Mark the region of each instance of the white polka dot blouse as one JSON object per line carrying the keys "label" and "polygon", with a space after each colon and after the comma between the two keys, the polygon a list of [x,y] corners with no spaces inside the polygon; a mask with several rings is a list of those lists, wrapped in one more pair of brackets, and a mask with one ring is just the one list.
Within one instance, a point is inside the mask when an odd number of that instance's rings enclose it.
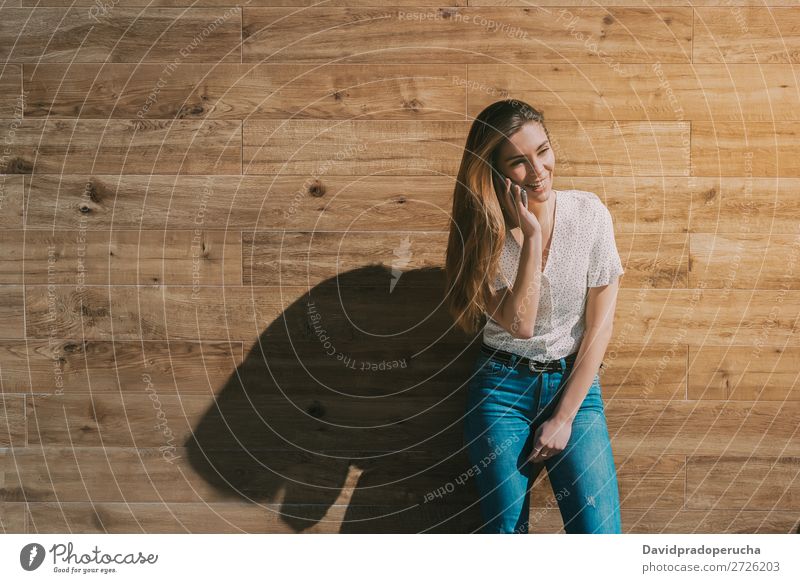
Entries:
{"label": "white polka dot blouse", "polygon": [[[577,351],[585,331],[584,318],[588,288],[607,285],[624,272],[615,242],[612,218],[608,209],[596,194],[587,191],[573,190],[555,191],[555,217],[549,252],[541,279],[540,296],[533,337],[528,339],[515,338],[487,314],[487,322],[483,330],[483,341],[489,346],[524,356],[540,362],[562,358]],[[491,284],[494,290],[513,286],[520,258],[521,247],[512,234],[507,232],[500,263],[500,272]]]}

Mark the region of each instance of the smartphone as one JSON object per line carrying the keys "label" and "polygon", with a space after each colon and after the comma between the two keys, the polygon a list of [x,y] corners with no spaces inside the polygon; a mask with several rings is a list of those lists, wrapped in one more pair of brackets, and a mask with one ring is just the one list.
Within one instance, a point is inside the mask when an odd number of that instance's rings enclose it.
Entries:
{"label": "smartphone", "polygon": [[[505,191],[505,180],[506,176],[501,173],[492,165],[492,171],[495,189],[498,199]],[[527,193],[524,187],[521,187],[521,196],[523,204],[527,209],[528,200]],[[510,181],[514,184],[513,180]]]}

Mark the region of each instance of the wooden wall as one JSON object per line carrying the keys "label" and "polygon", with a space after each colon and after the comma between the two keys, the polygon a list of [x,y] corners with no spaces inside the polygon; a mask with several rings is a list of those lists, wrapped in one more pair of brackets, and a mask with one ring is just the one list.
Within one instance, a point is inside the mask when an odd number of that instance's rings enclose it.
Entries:
{"label": "wooden wall", "polygon": [[[625,532],[794,532],[800,519],[800,391],[797,387],[800,296],[800,161],[799,8],[787,0],[691,0],[540,0],[537,8],[522,0],[336,0],[311,8],[312,0],[130,0],[5,0],[0,9],[0,134],[2,139],[0,261],[0,527],[7,532],[469,532],[479,525],[474,484],[456,480],[468,466],[460,440],[464,390],[476,344],[452,330],[443,307],[443,262],[453,182],[471,119],[496,98],[515,96],[544,110],[557,152],[556,187],[593,190],[612,211],[625,271],[603,385],[620,482]],[[562,523],[544,475],[533,492],[533,532],[558,532]]]}

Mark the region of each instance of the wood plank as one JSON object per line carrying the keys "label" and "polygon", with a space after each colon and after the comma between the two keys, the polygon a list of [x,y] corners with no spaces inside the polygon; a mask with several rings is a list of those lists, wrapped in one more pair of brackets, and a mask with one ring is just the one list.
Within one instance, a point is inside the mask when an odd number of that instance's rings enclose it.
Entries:
{"label": "wood plank", "polygon": [[85,223],[79,231],[63,231],[7,230],[0,232],[0,244],[7,252],[0,260],[0,283],[24,283],[34,285],[59,283],[75,285],[176,284],[197,286],[220,285],[237,285],[242,282],[241,237],[238,232],[203,229],[172,231],[119,230],[105,231],[90,229]]}
{"label": "wood plank", "polygon": [[[617,8],[577,8],[560,14],[532,7],[469,7],[420,10],[391,7],[357,8],[323,7],[299,11],[283,8],[245,8],[243,12],[243,62],[366,62],[495,63],[493,55],[502,54],[504,63],[559,62],[603,62],[604,58],[613,62],[690,62],[692,34],[692,9],[679,7]],[[529,42],[540,38],[548,38],[546,43]],[[648,39],[646,50],[641,41],[642,36]],[[400,30],[407,40],[398,42]],[[313,43],[304,42],[310,35],[315,39]],[[605,54],[596,47],[601,41]]]}
{"label": "wood plank", "polygon": [[624,289],[620,291],[615,314],[615,323],[626,328],[630,334],[637,338],[637,343],[648,343],[654,341],[685,344],[690,346],[711,345],[723,346],[730,345],[798,346],[795,316],[800,310],[800,294],[792,290],[754,290],[718,290],[697,288],[693,290],[666,290],[650,289],[640,290]]}
{"label": "wood plank", "polygon": [[713,512],[686,510],[677,511],[669,510],[657,510],[643,511],[636,509],[622,512],[623,532],[631,532],[652,534],[683,533],[712,534],[754,534],[769,533],[792,534],[800,532],[800,522],[794,514],[783,511],[727,511],[721,510]]}
{"label": "wood plank", "polygon": [[24,110],[24,101],[22,98],[22,66],[14,64],[5,63],[0,73],[0,118],[6,118],[18,121],[22,118]]}
{"label": "wood plank", "polygon": [[[350,532],[373,533],[472,532],[480,527],[481,521],[476,508],[465,510],[459,507],[423,507],[413,508],[388,506],[354,510],[341,506],[304,506],[256,505],[244,503],[191,504],[63,503],[31,503],[26,505],[28,512],[29,532],[34,533],[132,533],[242,533],[345,533]],[[795,533],[800,527],[797,517],[784,511],[722,511],[716,512],[662,509],[622,509],[623,532],[655,534],[668,533]],[[532,533],[557,533],[562,526],[560,515],[553,509],[540,515],[540,520],[535,520],[537,509],[531,507]]]}
{"label": "wood plank", "polygon": [[[679,64],[661,63],[654,59],[653,63],[643,64],[627,63],[610,73],[606,64],[569,63],[513,65],[497,64],[471,64],[467,66],[467,109],[471,120],[491,103],[510,95],[545,112],[547,120],[606,120],[631,121],[648,119],[662,121],[755,121],[768,122],[800,119],[800,95],[795,84],[788,82],[795,75],[791,64]],[[688,147],[688,132],[682,138]]]}
{"label": "wood plank", "polygon": [[[22,174],[45,172],[59,173],[67,169],[71,172],[82,173],[97,172],[101,173],[210,174],[239,173],[241,168],[241,122],[219,120],[205,121],[183,120],[168,121],[116,120],[26,120],[16,128],[16,134],[4,172]],[[4,131],[3,140],[8,136]]]}
{"label": "wood plank", "polygon": [[[28,176],[26,229],[75,229],[87,224],[93,229],[175,230],[196,228],[199,221],[206,229],[347,231],[357,215],[361,231],[448,231],[451,216],[443,210],[451,205],[454,183],[450,176],[325,176],[261,175],[241,176],[42,174]],[[735,191],[715,199],[713,207],[702,194],[714,189],[714,197],[720,191],[718,180],[700,177],[692,187],[689,177],[576,177],[567,175],[556,178],[557,190],[579,189],[596,193],[611,210],[616,233],[647,234],[685,233],[688,229],[690,210],[695,229],[719,232],[741,228],[735,220]],[[795,220],[791,178],[771,197],[766,186],[756,188],[751,219],[752,226],[772,230]],[[13,213],[0,216],[0,225],[18,229],[22,224],[22,175],[0,175],[15,184]]]}
{"label": "wood plank", "polygon": [[[227,8],[142,8],[117,6],[100,14],[80,8],[38,7],[1,8],[0,17],[0,59],[18,63],[41,63],[117,62],[137,63],[144,61],[166,63],[162,76],[167,79],[174,68],[184,62],[241,62],[241,9],[237,7]],[[158,87],[154,86],[148,92],[157,95]]]}
{"label": "wood plank", "polygon": [[[294,121],[244,120],[244,174],[269,174],[273,173],[351,175],[358,173],[406,174],[438,173],[455,174],[463,152],[463,141],[469,130],[469,122],[351,120],[338,122],[300,120]],[[630,175],[689,176],[689,150],[681,145],[680,136],[688,132],[689,122],[576,122],[554,121],[548,123],[548,130],[557,136],[563,148],[555,153],[563,171],[569,174],[591,176],[625,176]]]}
{"label": "wood plank", "polygon": [[0,226],[7,228],[19,228],[25,224],[25,204],[24,197],[26,176],[18,174],[0,174],[0,196],[3,211],[0,215]]}
{"label": "wood plank", "polygon": [[[422,504],[471,504],[478,500],[479,495],[472,479],[465,472],[471,467],[463,450],[457,453],[409,451],[378,455],[367,452],[305,452],[290,450],[210,452],[208,463],[202,464],[186,447],[167,454],[156,449],[77,447],[23,447],[0,454],[0,475],[5,476],[0,495],[6,501],[48,502],[126,502],[133,503],[162,502],[169,503],[254,501],[270,503],[328,504],[341,495],[348,496],[350,506]],[[682,508],[685,484],[682,456],[628,457],[618,464],[617,470],[623,507]],[[558,504],[546,473],[542,471],[531,493],[531,506],[544,508]],[[347,477],[358,476],[354,484]]]}
{"label": "wood plank", "polygon": [[[456,451],[464,446],[460,429],[464,412],[463,392],[444,402],[425,396],[384,397],[381,402],[385,407],[375,406],[374,399],[334,397],[314,399],[265,395],[248,398],[244,392],[223,391],[214,404],[202,396],[159,394],[156,407],[144,389],[137,395],[92,394],[38,395],[27,397],[28,439],[30,444],[120,447],[193,447],[207,452],[244,448],[254,451],[285,447],[285,443],[311,450],[324,449],[387,451],[422,448],[432,451]],[[796,435],[799,403],[679,401],[608,399],[604,405],[616,455],[720,455],[797,456],[800,449]]]}
{"label": "wood plank", "polygon": [[603,398],[608,401],[614,399],[684,399],[686,394],[687,350],[686,345],[673,345],[654,342],[650,344],[635,344],[636,338],[631,336],[627,322],[617,326],[603,358],[604,367],[601,372],[601,383]]}
{"label": "wood plank", "polygon": [[248,285],[282,284],[295,286],[304,284],[316,285],[327,279],[358,269],[366,264],[383,267],[373,271],[375,278],[363,281],[375,285],[386,282],[384,270],[391,272],[390,291],[406,272],[440,267],[447,245],[447,233],[398,232],[384,233],[361,232],[361,221],[355,220],[349,232],[278,233],[268,232],[242,233],[242,262],[243,284]]}
{"label": "wood plank", "polygon": [[687,508],[714,511],[722,509],[749,510],[762,510],[771,511],[779,508],[785,511],[800,509],[800,457],[735,457],[689,456],[687,463]]}
{"label": "wood plank", "polygon": [[797,290],[800,286],[800,235],[764,234],[747,233],[722,235],[716,234],[695,233],[691,235],[690,275],[691,287],[705,287],[711,289],[744,289]]}
{"label": "wood plank", "polygon": [[[392,6],[473,6],[530,6],[529,0],[392,0]],[[654,5],[652,0],[537,0],[538,7],[584,6],[612,6],[647,7]],[[187,0],[118,0],[118,6],[227,6],[236,5],[237,0],[198,0],[186,5]],[[297,7],[308,7],[318,5],[318,0],[249,0],[246,6]],[[657,6],[730,6],[730,0],[658,0]],[[94,6],[93,0],[21,0],[23,6]],[[375,0],[327,0],[326,6],[356,7],[361,6],[375,6]],[[763,6],[763,0],[737,0],[737,6]],[[792,6],[796,4],[796,0],[770,0],[770,6]]]}
{"label": "wood plank", "polygon": [[[692,232],[739,234],[743,232],[781,234],[792,234],[797,232],[797,217],[800,213],[800,206],[796,194],[800,184],[800,179],[791,177],[762,178],[744,175],[735,177],[699,177],[692,180],[696,183],[691,192],[691,208],[689,228]],[[747,171],[745,167],[740,167],[743,173]]]}
{"label": "wood plank", "polygon": [[774,122],[748,122],[744,124],[733,122],[691,122],[691,147],[692,175],[697,176],[800,177],[800,163],[794,153],[800,141],[800,122],[787,121],[776,125]]}
{"label": "wood plank", "polygon": [[[400,278],[393,292],[389,290],[390,273],[386,272],[385,286],[363,285],[364,280],[374,280],[373,268],[366,267],[311,289],[285,286],[281,289],[241,286],[192,288],[179,286],[147,287],[115,286],[111,288],[90,286],[80,288],[56,285],[49,289],[39,286],[27,286],[25,306],[28,338],[47,337],[118,340],[184,338],[188,340],[244,340],[252,343],[261,333],[287,342],[287,334],[297,339],[319,339],[309,320],[308,301],[314,301],[325,319],[324,325],[327,332],[342,341],[368,341],[364,336],[354,335],[354,323],[371,339],[363,346],[374,346],[376,334],[403,335],[408,341],[430,343],[431,338],[457,343],[463,347],[469,339],[461,333],[452,330],[452,321],[441,304],[442,276],[439,270],[424,270],[420,273],[409,273]],[[60,307],[53,317],[47,307],[55,303]],[[387,318],[386,309],[403,304],[404,310],[393,309]],[[426,284],[415,281],[423,278]]]}
{"label": "wood plank", "polygon": [[[259,229],[346,230],[357,213],[367,218],[361,225],[372,230],[392,230],[403,224],[408,230],[431,231],[448,229],[449,215],[443,211],[453,193],[453,178],[443,176],[361,176],[357,178],[329,176],[315,178],[307,176],[241,176],[77,175],[37,174],[29,178],[28,204],[26,226],[34,229],[74,228],[87,224],[98,229],[168,230],[197,228],[199,223],[206,229],[252,230]],[[18,228],[22,223],[0,215],[0,223],[5,222],[9,228]],[[20,187],[19,197],[21,206],[22,191]]]}
{"label": "wood plank", "polygon": [[795,402],[778,403],[774,402],[662,401],[636,401],[617,399],[606,401],[605,411],[616,456],[635,451],[637,455],[684,454],[688,455],[795,456],[800,449],[800,442],[797,438],[797,416],[800,412],[800,406]]}
{"label": "wood plank", "polygon": [[401,507],[386,505],[349,507],[345,504],[321,505],[289,504],[218,503],[212,504],[200,503],[154,504],[97,503],[64,503],[60,509],[57,503],[32,503],[27,505],[30,532],[115,533],[243,533],[377,533],[470,532],[480,525],[477,508],[465,509],[459,506],[429,505],[405,505]]}
{"label": "wood plank", "polygon": [[695,37],[692,52],[692,62],[699,63],[798,63],[797,50],[800,45],[800,37],[797,32],[800,19],[795,6],[749,6],[733,11],[726,7],[699,7],[695,9],[694,28]]}
{"label": "wood plank", "polygon": [[[377,233],[361,228],[362,221],[354,219],[348,232],[283,233],[267,232],[243,233],[242,239],[244,284],[266,285],[277,281],[285,285],[316,284],[366,264],[382,266],[391,271],[393,280],[409,271],[436,267],[441,264],[447,245],[447,233],[423,233],[399,231]],[[626,287],[687,288],[688,284],[689,249],[687,235],[661,235],[617,236],[617,247],[620,252],[626,272],[619,285]],[[377,281],[383,281],[383,275],[376,270]],[[370,222],[364,219],[364,227]]]}
{"label": "wood plank", "polygon": [[[340,292],[340,306],[328,305],[324,328],[334,338],[354,340],[353,321],[371,334],[407,332],[414,341],[430,343],[430,333],[446,334],[448,317],[431,289],[442,289],[441,269],[405,273],[390,293],[391,274],[387,269],[365,267],[345,274],[316,286],[311,297],[303,295],[312,290],[288,286],[238,287],[202,287],[195,292],[192,288],[179,286],[130,288],[125,286],[112,288],[53,286],[49,300],[47,289],[35,285],[25,289],[26,332],[29,338],[65,338],[133,340],[137,339],[238,340],[252,342],[257,334],[271,333],[283,338],[316,338],[308,314],[309,297],[333,299]],[[797,291],[739,290],[695,290],[621,289],[615,314],[615,329],[626,328],[626,338],[635,338],[635,344],[655,342],[689,345],[726,345],[799,346],[793,317],[800,309],[800,295]],[[363,283],[376,280],[375,270],[383,271],[385,285],[374,286]],[[49,313],[50,301],[60,306],[54,317]],[[420,322],[428,321],[435,328],[419,330]],[[397,311],[394,306],[413,306],[413,310]],[[13,301],[9,306],[20,310],[21,302]],[[774,306],[783,306],[776,315]]]}
{"label": "wood plank", "polygon": [[[170,7],[193,6],[234,6],[238,5],[257,6],[264,6],[305,7],[317,5],[318,0],[247,0],[243,2],[239,0],[117,0],[116,6],[161,6]],[[392,6],[466,6],[468,0],[392,0]],[[52,0],[21,0],[24,6],[94,6],[94,0]],[[375,0],[326,0],[325,6],[375,6]],[[677,2],[681,0],[660,0],[658,1]],[[720,1],[722,0],[699,0],[701,2]],[[565,4],[577,0],[565,0]],[[788,0],[774,0],[778,3]],[[633,0],[622,0],[622,2],[629,2]]]}
{"label": "wood plank", "polygon": [[693,399],[754,401],[800,401],[800,388],[796,363],[800,357],[800,350],[796,347],[755,346],[736,346],[720,347],[706,346],[690,347],[688,385],[688,398]]}
{"label": "wood plank", "polygon": [[4,322],[3,331],[3,338],[24,338],[25,319],[24,287],[19,285],[4,285],[0,287],[0,320]]}
{"label": "wood plank", "polygon": [[23,503],[4,502],[0,502],[0,533],[5,534],[23,534],[27,532],[26,523],[26,508]]}
{"label": "wood plank", "polygon": [[[537,5],[546,7],[553,6],[629,6],[633,7],[640,6],[652,6],[653,2],[649,0],[537,0]],[[730,0],[658,0],[657,6],[688,6],[692,7],[711,6],[724,6],[734,9],[740,6],[763,6],[763,0],[737,0],[733,7]],[[470,6],[493,6],[500,3],[511,6],[529,5],[527,0],[469,0]],[[770,0],[769,6],[792,6],[796,4],[796,0]],[[303,2],[311,0],[279,0],[288,3]],[[31,2],[34,0],[22,0],[26,2]],[[55,0],[45,0],[49,2]],[[87,0],[77,0],[86,2]],[[342,0],[348,2],[351,0]]]}
{"label": "wood plank", "polygon": [[[168,85],[158,81],[164,76],[163,65],[152,63],[122,64],[49,64],[25,65],[25,88],[28,95],[25,117],[99,118],[186,119],[448,119],[465,120],[465,66],[459,71],[448,65],[403,64],[357,65],[238,64],[238,63],[185,63],[170,75]],[[159,87],[157,100],[148,99],[152,87]]]}
{"label": "wood plank", "polygon": [[[305,176],[199,176],[62,174],[38,174],[28,177],[26,229],[68,229],[88,225],[97,229],[194,229],[198,220],[208,229],[270,229],[346,231],[356,215],[365,218],[358,223],[361,230],[388,231],[399,229],[422,231],[447,231],[450,217],[444,211],[452,197],[453,180],[445,176],[321,176],[316,179]],[[611,211],[617,234],[715,233],[741,233],[743,223],[753,233],[791,234],[796,231],[796,219],[800,210],[795,194],[800,185],[798,178],[685,177],[579,177],[567,175],[557,177],[557,188],[586,190],[596,193]],[[22,226],[23,175],[0,174],[0,184],[4,181],[9,212],[0,216],[0,225],[13,229]]]}
{"label": "wood plank", "polygon": [[615,462],[619,487],[621,506],[627,508],[664,508],[683,509],[685,494],[685,455],[648,456],[631,454]]}
{"label": "wood plank", "polygon": [[34,393],[86,391],[97,392],[140,391],[145,384],[143,377],[164,393],[185,393],[197,392],[208,395],[225,384],[232,372],[243,362],[242,342],[138,341],[94,341],[50,338],[46,340],[0,340],[0,391],[7,393]]}
{"label": "wood plank", "polygon": [[27,445],[26,438],[26,404],[24,395],[14,395],[0,394],[0,448],[11,447],[23,447]]}
{"label": "wood plank", "polygon": [[617,248],[621,258],[625,273],[620,280],[620,286],[632,288],[649,287],[666,289],[688,287],[688,276],[690,259],[689,250],[689,238],[685,235],[657,234],[639,234],[629,235],[625,234],[615,236]]}

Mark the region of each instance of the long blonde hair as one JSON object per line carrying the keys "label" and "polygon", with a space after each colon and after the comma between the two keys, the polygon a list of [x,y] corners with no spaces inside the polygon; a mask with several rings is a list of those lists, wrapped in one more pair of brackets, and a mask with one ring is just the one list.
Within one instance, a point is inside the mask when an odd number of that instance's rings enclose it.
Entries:
{"label": "long blonde hair", "polygon": [[493,173],[497,167],[497,154],[504,141],[530,122],[539,122],[549,138],[542,113],[524,102],[514,99],[504,99],[488,106],[476,117],[469,131],[453,194],[452,216],[445,262],[445,304],[457,327],[469,334],[474,334],[482,328],[482,320],[491,292],[490,284],[499,270],[499,263],[506,235],[506,222],[493,184]]}

